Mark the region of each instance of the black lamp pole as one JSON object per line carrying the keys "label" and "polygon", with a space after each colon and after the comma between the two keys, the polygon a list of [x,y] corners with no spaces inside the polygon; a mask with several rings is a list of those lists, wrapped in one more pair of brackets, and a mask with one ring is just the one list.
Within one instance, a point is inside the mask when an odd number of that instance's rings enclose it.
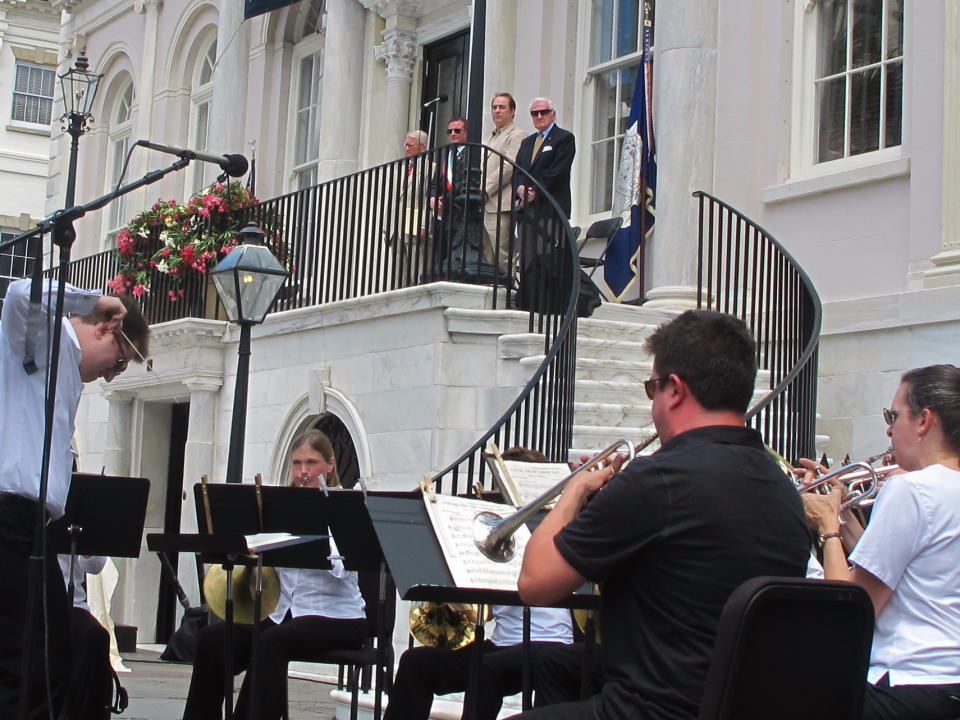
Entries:
{"label": "black lamp pole", "polygon": [[238,235],[239,243],[211,272],[218,294],[230,320],[240,325],[237,372],[236,376],[226,481],[232,483],[242,482],[252,326],[263,322],[266,314],[290,274],[263,243],[265,232],[254,223],[250,221]]}
{"label": "black lamp pole", "polygon": [[238,483],[242,481],[242,472],[244,455],[245,433],[248,394],[251,329],[254,323],[247,320],[240,320],[240,335],[238,349],[238,362],[234,396],[226,481]]}

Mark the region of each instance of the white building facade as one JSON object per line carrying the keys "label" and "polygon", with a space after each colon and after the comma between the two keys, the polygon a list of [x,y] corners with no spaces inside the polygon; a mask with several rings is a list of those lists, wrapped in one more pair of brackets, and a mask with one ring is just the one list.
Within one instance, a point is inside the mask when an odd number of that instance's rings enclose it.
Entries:
{"label": "white building facade", "polygon": [[[663,0],[655,10],[654,101],[659,173],[656,234],[649,247],[645,297],[652,306],[688,307],[695,297],[696,215],[690,192],[704,189],[738,208],[780,240],[810,275],[825,305],[820,364],[820,428],[831,456],[867,456],[885,448],[879,407],[888,403],[903,369],[955,359],[960,351],[960,18],[960,0],[873,0],[859,17],[851,0]],[[61,72],[83,51],[102,78],[94,130],[82,139],[77,199],[90,199],[116,185],[129,147],[140,138],[217,153],[257,153],[257,195],[270,198],[396,158],[406,130],[429,124],[419,107],[443,93],[432,128],[465,111],[471,5],[465,0],[305,0],[244,22],[240,0],[62,0]],[[271,319],[255,336],[245,477],[260,470],[277,482],[294,432],[331,411],[348,428],[361,470],[374,487],[411,488],[421,474],[442,468],[506,407],[524,377],[482,322],[454,309],[481,310],[484,300],[471,291],[409,289],[372,307],[368,302]],[[486,0],[485,103],[499,90],[514,93],[520,126],[532,129],[525,108],[536,95],[554,99],[560,125],[575,132],[579,146],[573,173],[573,224],[583,226],[610,214],[618,153],[641,56],[641,0]],[[91,466],[119,474],[155,473],[154,484],[165,484],[173,414],[185,412],[184,490],[202,473],[222,480],[232,398],[235,330],[200,319],[159,328],[154,375],[142,371],[88,392],[81,416],[81,446]],[[184,198],[211,179],[209,168],[193,166],[78,222],[77,256],[106,250],[125,220],[158,198]],[[46,211],[56,209],[63,192],[67,139],[56,130]],[[169,158],[139,149],[132,154],[127,180],[167,163]],[[136,588],[132,573],[125,602],[132,607],[151,591]],[[164,526],[164,499],[157,497],[148,526]],[[374,348],[365,334],[376,322],[388,345]],[[192,498],[178,516],[189,529]]]}

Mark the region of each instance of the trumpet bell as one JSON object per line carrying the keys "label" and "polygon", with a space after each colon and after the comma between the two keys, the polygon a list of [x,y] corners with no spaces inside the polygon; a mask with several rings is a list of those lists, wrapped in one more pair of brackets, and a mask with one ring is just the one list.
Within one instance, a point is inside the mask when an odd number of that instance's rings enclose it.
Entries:
{"label": "trumpet bell", "polygon": [[495,541],[491,536],[492,531],[502,523],[503,518],[495,513],[486,511],[477,514],[473,522],[473,534],[475,545],[488,558],[496,562],[507,563],[516,555],[516,544],[511,534]]}
{"label": "trumpet bell", "polygon": [[[256,583],[256,571],[254,567],[236,566],[233,572],[233,621],[238,624],[252,625],[254,621],[254,614]],[[218,618],[226,619],[227,574],[221,565],[214,565],[209,568],[204,576],[203,586],[205,598],[210,609]],[[261,609],[257,621],[262,620],[269,616],[278,605],[280,596],[280,585],[279,576],[273,567],[262,567]]]}

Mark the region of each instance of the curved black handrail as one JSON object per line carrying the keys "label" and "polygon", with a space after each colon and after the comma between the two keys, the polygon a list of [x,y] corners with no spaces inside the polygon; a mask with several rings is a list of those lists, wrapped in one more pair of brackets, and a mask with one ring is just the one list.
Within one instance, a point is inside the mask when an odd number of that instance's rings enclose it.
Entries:
{"label": "curved black handrail", "polygon": [[750,412],[748,419],[764,436],[767,443],[787,459],[814,457],[818,347],[822,316],[821,303],[811,280],[792,256],[771,234],[728,204],[703,191],[693,192],[699,203],[698,274],[698,306],[734,314],[744,320],[756,338],[758,367],[771,373],[771,390]]}

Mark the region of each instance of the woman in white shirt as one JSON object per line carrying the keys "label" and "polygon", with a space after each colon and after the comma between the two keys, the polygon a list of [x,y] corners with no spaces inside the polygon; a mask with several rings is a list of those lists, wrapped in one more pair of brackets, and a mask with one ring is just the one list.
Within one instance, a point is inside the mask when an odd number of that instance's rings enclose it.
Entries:
{"label": "woman in white shirt", "polygon": [[[257,681],[253,690],[245,676],[233,715],[239,720],[247,720],[251,706],[258,720],[276,720],[283,715],[283,691],[286,683],[287,665],[290,660],[314,660],[330,650],[360,648],[368,634],[364,602],[359,590],[356,572],[345,571],[332,537],[330,541],[332,568],[327,570],[277,568],[281,586],[281,595],[277,608],[260,626],[255,659]],[[221,623],[201,631],[183,720],[220,720],[223,700],[224,632]],[[294,440],[291,458],[291,486],[320,488],[323,481],[328,488],[340,486],[332,446],[326,435],[317,430],[310,430]],[[251,635],[249,626],[233,626],[233,669],[237,674],[250,664]]]}
{"label": "woman in white shirt", "polygon": [[844,549],[839,518],[840,489],[827,496],[804,494],[803,499],[812,526],[821,534],[826,578],[852,581],[862,586],[872,598],[876,619],[863,715],[866,720],[897,718],[932,720],[960,717],[960,465],[960,369],[950,365],[937,365],[910,370],[903,375],[890,408],[882,411],[898,464],[908,472],[888,478],[872,510],[870,521],[847,559]]}

